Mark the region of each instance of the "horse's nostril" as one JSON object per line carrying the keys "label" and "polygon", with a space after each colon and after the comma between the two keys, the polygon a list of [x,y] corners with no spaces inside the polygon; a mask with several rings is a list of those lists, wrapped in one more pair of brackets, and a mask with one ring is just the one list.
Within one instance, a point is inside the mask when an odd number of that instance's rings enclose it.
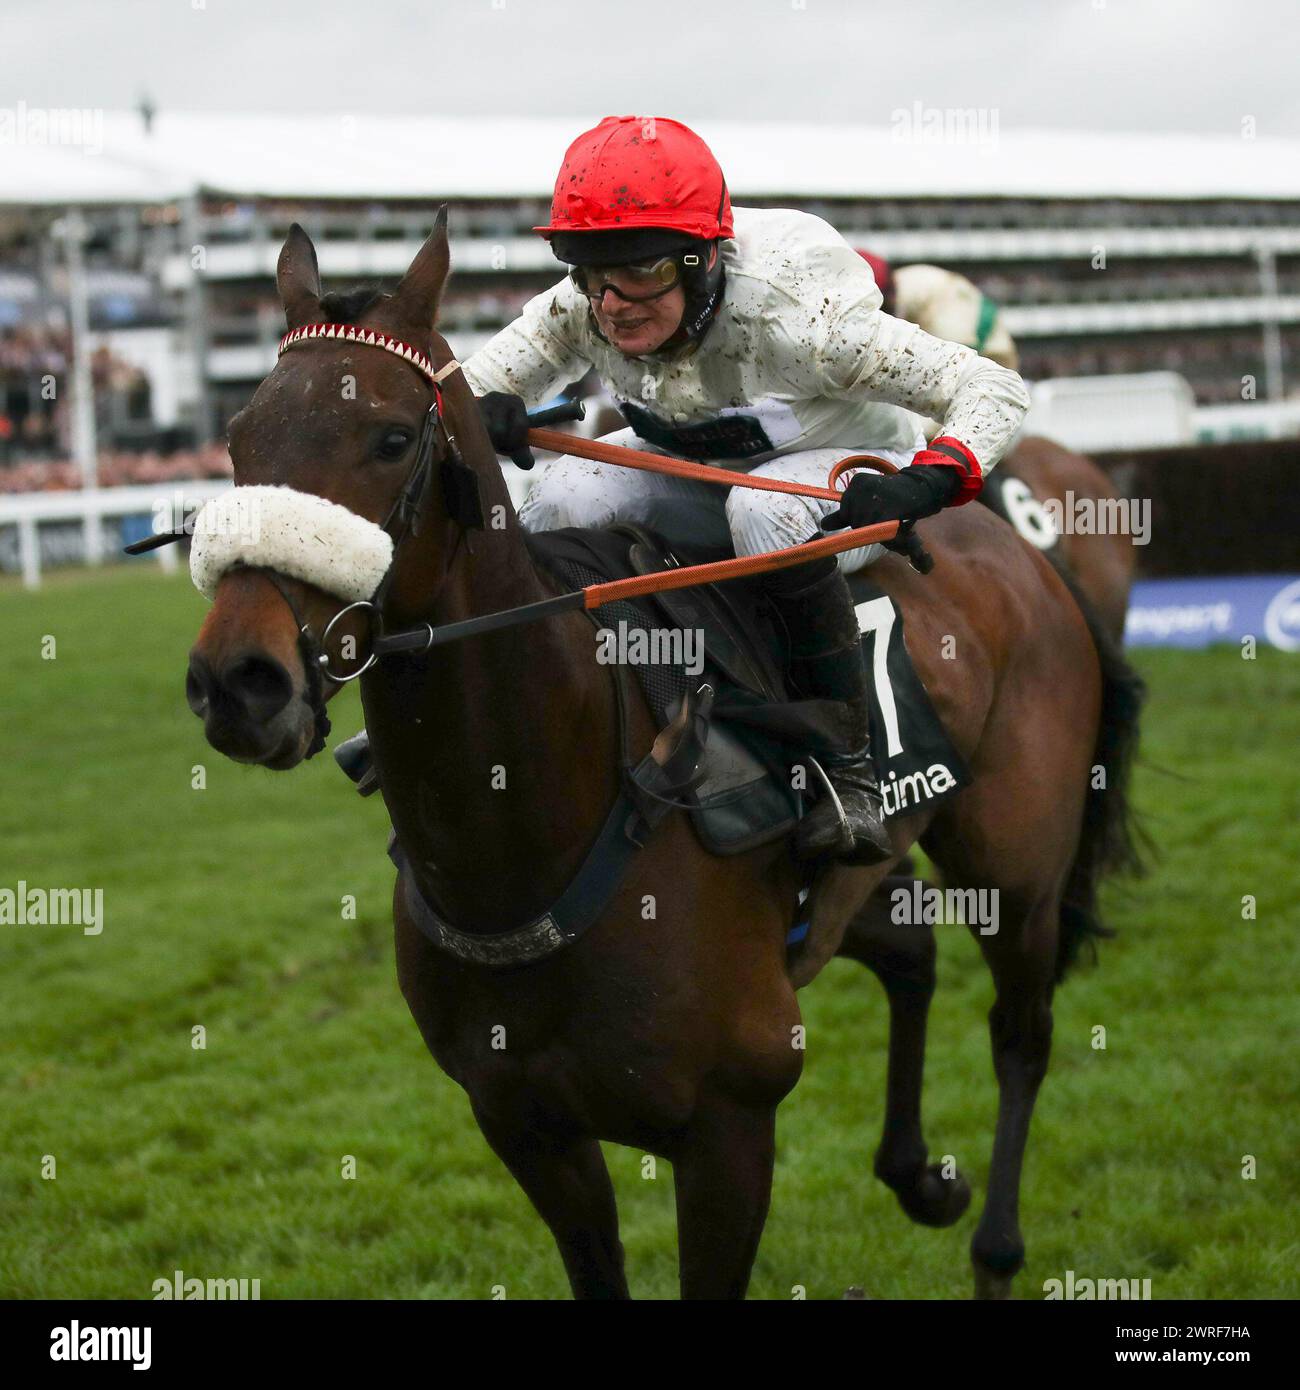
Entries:
{"label": "horse's nostril", "polygon": [[206,666],[197,657],[191,656],[187,671],[185,684],[187,705],[195,715],[203,718],[206,714],[209,702],[210,680]]}
{"label": "horse's nostril", "polygon": [[250,655],[238,661],[230,668],[223,683],[230,695],[241,704],[248,717],[256,723],[264,723],[270,720],[288,704],[293,694],[292,680],[288,672],[277,661]]}

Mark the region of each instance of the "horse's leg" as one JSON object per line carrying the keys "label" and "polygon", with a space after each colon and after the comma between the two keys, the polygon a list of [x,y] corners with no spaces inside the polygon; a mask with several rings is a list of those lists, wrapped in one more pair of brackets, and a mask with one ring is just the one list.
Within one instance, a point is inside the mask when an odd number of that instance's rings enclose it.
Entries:
{"label": "horse's leg", "polygon": [[882,1139],[874,1159],[874,1172],[894,1193],[912,1221],[939,1228],[955,1223],[967,1209],[971,1195],[969,1184],[959,1171],[946,1178],[939,1164],[927,1164],[927,1148],[922,1134],[921,1101],[927,1020],[935,985],[936,944],[933,927],[924,921],[897,923],[892,920],[891,895],[896,889],[912,893],[914,878],[890,875],[850,924],[837,954],[860,961],[878,976],[887,994],[890,1011],[886,1109]]}
{"label": "horse's leg", "polygon": [[575,1299],[625,1299],[630,1296],[625,1276],[614,1191],[598,1141],[590,1137],[556,1138],[535,1131],[501,1126],[476,1110],[476,1116],[486,1139],[511,1172],[552,1233],[561,1255]]}
{"label": "horse's leg", "polygon": [[676,1192],[681,1296],[685,1299],[743,1299],[768,1210],[775,1148],[775,1104],[765,1103],[746,1104],[718,1098],[703,1101],[672,1151]]}
{"label": "horse's leg", "polygon": [[1038,901],[1024,913],[1009,912],[1003,902],[999,933],[978,938],[994,978],[996,997],[989,1018],[994,1067],[999,1089],[998,1115],[985,1205],[971,1244],[977,1298],[989,1299],[1009,1298],[1012,1278],[1024,1265],[1024,1243],[1019,1224],[1019,1192],[1024,1154],[1036,1095],[1048,1068],[1052,1030],[1052,999],[1060,900],[1053,894]]}

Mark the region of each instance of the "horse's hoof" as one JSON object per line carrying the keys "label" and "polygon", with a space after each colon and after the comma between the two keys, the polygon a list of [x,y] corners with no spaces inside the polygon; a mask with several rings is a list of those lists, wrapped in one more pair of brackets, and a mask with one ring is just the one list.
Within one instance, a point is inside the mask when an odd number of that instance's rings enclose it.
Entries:
{"label": "horse's hoof", "polygon": [[971,1199],[971,1188],[963,1174],[956,1170],[951,1178],[943,1176],[940,1164],[931,1164],[922,1171],[918,1179],[908,1188],[897,1191],[898,1200],[907,1214],[915,1223],[937,1228],[951,1226],[961,1218],[969,1206]]}
{"label": "horse's hoof", "polygon": [[1013,1275],[997,1273],[975,1265],[975,1299],[982,1301],[1010,1301]]}
{"label": "horse's hoof", "polygon": [[864,1290],[861,1286],[850,1286],[844,1293],[842,1301],[856,1301],[860,1300],[864,1301],[868,1298]]}

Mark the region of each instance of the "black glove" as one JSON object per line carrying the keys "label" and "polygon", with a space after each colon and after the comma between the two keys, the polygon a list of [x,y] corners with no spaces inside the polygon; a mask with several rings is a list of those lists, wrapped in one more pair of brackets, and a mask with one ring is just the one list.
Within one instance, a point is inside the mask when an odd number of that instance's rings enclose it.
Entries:
{"label": "black glove", "polygon": [[498,454],[507,455],[520,469],[529,470],[535,465],[535,459],[527,442],[527,432],[530,426],[524,401],[516,395],[502,392],[490,392],[476,399],[481,415],[494,448]]}
{"label": "black glove", "polygon": [[845,490],[839,507],[822,521],[822,529],[856,528],[896,520],[913,520],[937,513],[955,497],[962,483],[962,475],[956,467],[934,464],[914,464],[894,474],[881,474],[863,471],[854,476]]}

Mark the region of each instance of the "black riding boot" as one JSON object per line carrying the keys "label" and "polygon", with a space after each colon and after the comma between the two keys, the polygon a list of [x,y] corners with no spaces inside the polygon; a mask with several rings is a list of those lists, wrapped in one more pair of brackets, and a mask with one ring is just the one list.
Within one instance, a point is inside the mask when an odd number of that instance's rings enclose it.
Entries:
{"label": "black riding boot", "polygon": [[842,710],[838,752],[819,759],[839,799],[823,793],[798,828],[794,850],[802,860],[830,856],[857,865],[878,864],[893,856],[885,824],[880,791],[869,744],[867,673],[862,660],[859,628],[849,589],[832,556],[805,565],[770,574],[764,587],[789,631],[791,648],[790,674],[793,682],[806,697],[837,702]]}
{"label": "black riding boot", "polygon": [[378,789],[378,780],[374,769],[367,730],[363,728],[355,735],[336,746],[334,753],[336,762],[349,778],[355,783],[360,794],[366,797]]}

